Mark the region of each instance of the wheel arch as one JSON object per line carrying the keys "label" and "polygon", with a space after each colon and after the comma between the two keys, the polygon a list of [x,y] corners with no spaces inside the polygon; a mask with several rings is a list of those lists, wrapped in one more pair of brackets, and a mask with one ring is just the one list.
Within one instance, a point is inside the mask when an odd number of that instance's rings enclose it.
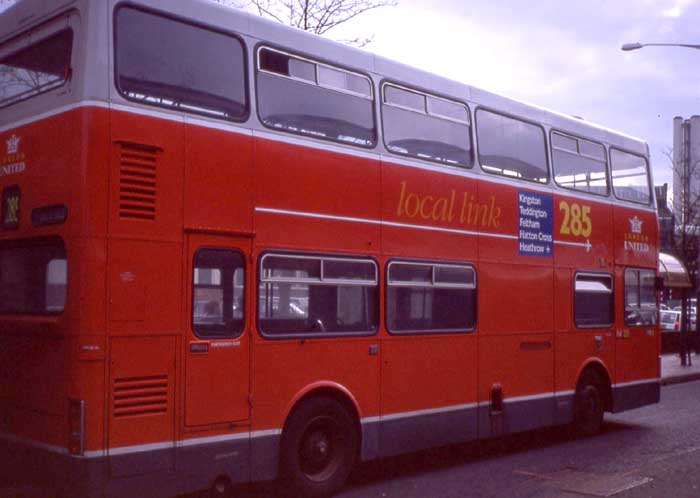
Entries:
{"label": "wheel arch", "polygon": [[611,411],[613,406],[612,391],[612,385],[611,376],[607,367],[603,361],[598,358],[589,358],[581,367],[577,377],[576,390],[578,391],[582,384],[583,379],[590,375],[595,376],[601,383],[602,391],[605,407],[605,411]]}
{"label": "wheel arch", "polygon": [[356,398],[346,387],[338,383],[330,381],[320,381],[309,385],[300,391],[293,397],[285,408],[285,415],[281,436],[283,439],[290,419],[295,410],[308,400],[317,397],[329,397],[340,403],[347,411],[353,420],[354,426],[358,439],[358,452],[362,445],[361,411]]}

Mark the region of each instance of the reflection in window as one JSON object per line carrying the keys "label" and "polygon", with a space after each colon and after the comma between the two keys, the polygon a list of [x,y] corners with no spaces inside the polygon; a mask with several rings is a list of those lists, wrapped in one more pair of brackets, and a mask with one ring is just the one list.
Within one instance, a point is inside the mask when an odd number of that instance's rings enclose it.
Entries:
{"label": "reflection in window", "polygon": [[624,274],[625,284],[625,324],[632,326],[654,325],[656,323],[657,311],[656,288],[655,284],[656,274],[654,270],[636,269],[626,269]]}
{"label": "reflection in window", "polygon": [[648,163],[644,157],[628,153],[611,148],[611,165],[613,189],[616,197],[620,199],[627,200],[644,204],[648,204],[651,198],[649,182]]}
{"label": "reflection in window", "polygon": [[582,328],[591,327],[604,327],[612,325],[613,321],[613,296],[612,277],[608,275],[578,273],[575,278],[574,291],[574,319],[576,327]]}
{"label": "reflection in window", "polygon": [[223,249],[201,249],[195,254],[193,276],[193,289],[192,322],[195,333],[200,337],[231,337],[237,335],[242,331],[244,315],[244,262],[241,255],[232,251]]}
{"label": "reflection in window", "polygon": [[607,164],[605,150],[602,145],[582,139],[553,132],[551,136],[552,155],[554,176],[555,182],[559,185],[566,188],[601,195],[608,195]]}
{"label": "reflection in window", "polygon": [[12,54],[0,59],[0,107],[8,105],[18,101],[63,85],[70,75],[70,68],[73,32],[67,29],[53,35]]}
{"label": "reflection in window", "polygon": [[482,109],[478,109],[476,122],[479,160],[484,171],[504,176],[542,183],[547,183],[548,175],[544,132],[539,126]]}
{"label": "reflection in window", "polygon": [[422,263],[393,262],[389,264],[387,287],[387,326],[391,332],[404,333],[432,331],[433,332],[466,331],[474,328],[476,321],[476,274],[471,266]]}
{"label": "reflection in window", "polygon": [[117,81],[120,92],[128,98],[149,104],[176,108],[183,111],[205,114],[226,119],[239,120],[247,116],[244,52],[242,44],[236,38],[214,31],[131,8],[122,7],[117,11],[115,36]]}
{"label": "reflection in window", "polygon": [[302,58],[283,52],[264,47],[258,51],[258,63],[257,82],[259,115],[264,125],[271,128],[364,147],[372,147],[376,141],[371,84],[369,78],[363,75]]}
{"label": "reflection in window", "polygon": [[386,84],[383,88],[383,101],[382,105],[383,127],[386,146],[391,152],[456,166],[472,167],[470,123],[468,110],[464,104],[392,85]]}
{"label": "reflection in window", "polygon": [[67,290],[67,261],[65,248],[61,239],[30,239],[0,245],[0,313],[34,314],[38,315],[58,313],[62,312],[65,306]]}
{"label": "reflection in window", "polygon": [[377,329],[377,270],[373,261],[367,260],[318,256],[268,254],[264,256],[261,262],[258,308],[259,327],[264,334],[284,336],[308,336],[330,334],[348,334],[371,333]]}

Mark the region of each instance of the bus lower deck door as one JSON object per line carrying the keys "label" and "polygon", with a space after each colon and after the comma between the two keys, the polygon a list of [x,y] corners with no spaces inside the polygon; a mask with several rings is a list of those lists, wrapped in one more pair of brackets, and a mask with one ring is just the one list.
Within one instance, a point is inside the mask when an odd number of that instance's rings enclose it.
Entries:
{"label": "bus lower deck door", "polygon": [[249,418],[249,406],[248,402],[250,354],[249,347],[249,314],[250,304],[246,296],[249,274],[246,265],[250,253],[251,239],[192,234],[188,237],[189,279],[186,308],[188,312],[188,329],[185,345],[186,356],[185,369],[185,425],[189,427],[222,424],[245,421]]}

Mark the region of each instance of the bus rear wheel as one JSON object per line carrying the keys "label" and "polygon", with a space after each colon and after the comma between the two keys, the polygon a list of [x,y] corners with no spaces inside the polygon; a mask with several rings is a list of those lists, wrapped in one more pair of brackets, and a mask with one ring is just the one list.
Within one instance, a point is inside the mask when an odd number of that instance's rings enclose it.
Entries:
{"label": "bus rear wheel", "polygon": [[326,397],[320,397],[307,400],[291,415],[282,438],[281,457],[283,476],[287,482],[299,495],[317,498],[331,495],[340,489],[348,477],[355,459],[358,438],[352,418],[346,409],[336,400]]}
{"label": "bus rear wheel", "polygon": [[579,382],[575,396],[575,407],[574,428],[577,434],[585,437],[595,435],[599,433],[602,427],[605,408],[602,387],[602,385],[597,376],[590,374],[586,374]]}

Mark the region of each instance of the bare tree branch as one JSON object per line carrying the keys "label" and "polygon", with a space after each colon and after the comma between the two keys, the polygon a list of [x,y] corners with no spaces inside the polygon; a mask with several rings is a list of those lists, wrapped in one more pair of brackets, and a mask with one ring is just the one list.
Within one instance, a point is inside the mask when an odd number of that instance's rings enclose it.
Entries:
{"label": "bare tree branch", "polygon": [[[252,7],[260,15],[291,26],[320,35],[324,35],[329,31],[349,21],[366,12],[379,8],[397,5],[399,0],[242,0],[211,0],[220,4],[240,8]],[[344,39],[340,41],[349,45],[362,47],[373,41],[373,36]]]}

